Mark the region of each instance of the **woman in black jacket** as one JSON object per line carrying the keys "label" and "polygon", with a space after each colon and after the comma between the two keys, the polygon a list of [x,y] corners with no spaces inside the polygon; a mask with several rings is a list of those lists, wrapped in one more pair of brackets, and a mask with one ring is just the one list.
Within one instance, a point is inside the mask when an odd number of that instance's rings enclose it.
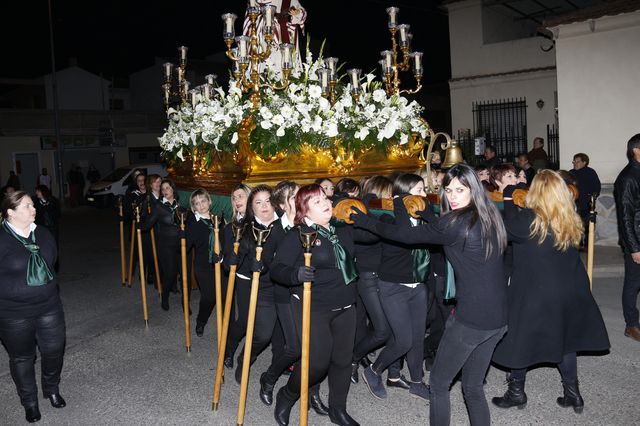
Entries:
{"label": "woman in black jacket", "polygon": [[147,231],[156,224],[156,234],[158,254],[161,278],[163,288],[161,306],[165,310],[169,310],[169,296],[170,292],[178,292],[177,284],[179,260],[179,231],[180,215],[184,212],[179,206],[177,201],[174,182],[170,179],[162,179],[161,186],[162,199],[155,206],[145,222],[141,224],[141,229]]}
{"label": "woman in black jacket", "polygon": [[505,228],[498,210],[488,198],[474,170],[466,164],[458,164],[448,170],[443,181],[444,194],[441,209],[443,215],[438,219],[425,215],[429,223],[415,227],[384,224],[360,212],[351,216],[357,225],[375,232],[385,238],[410,244],[425,243],[442,244],[446,255],[455,270],[457,308],[447,321],[447,327],[440,343],[430,377],[430,424],[435,426],[448,425],[450,421],[450,405],[449,388],[456,375],[462,370],[462,384],[471,424],[476,425],[490,425],[490,415],[483,388],[483,381],[495,347],[506,331],[506,281],[504,277],[503,253],[507,243]]}
{"label": "woman in black jacket", "polygon": [[[194,190],[190,197],[190,205],[192,214],[189,215],[186,225],[186,248],[188,253],[193,247],[195,254],[194,269],[200,294],[199,310],[197,317],[195,330],[198,337],[202,337],[206,325],[216,303],[225,303],[215,299],[215,284],[214,263],[219,262],[219,257],[214,252],[215,245],[214,226],[210,211],[211,205],[211,199],[209,194],[204,188]],[[226,292],[226,282],[221,282],[223,298]]]}
{"label": "woman in black jacket", "polygon": [[11,375],[16,386],[28,422],[38,422],[41,417],[38,404],[38,392],[35,373],[36,347],[40,349],[42,391],[54,408],[63,408],[66,404],[59,391],[60,376],[62,371],[65,342],[65,319],[54,269],[57,252],[56,243],[50,232],[43,226],[35,225],[36,210],[30,196],[21,190],[8,195],[0,206],[2,217],[0,233],[0,339],[8,353]]}
{"label": "woman in black jacket", "polygon": [[[355,333],[355,299],[356,291],[354,283],[357,275],[354,259],[354,239],[373,239],[369,234],[354,230],[351,226],[330,226],[333,213],[331,202],[319,184],[312,184],[301,187],[296,196],[296,214],[294,222],[300,228],[289,231],[282,240],[271,268],[271,277],[280,284],[293,287],[291,302],[299,340],[301,340],[302,306],[302,282],[313,281],[311,311],[309,377],[309,387],[319,383],[327,373],[329,384],[329,415],[332,422],[341,425],[358,425],[346,411],[347,396],[350,384],[351,363]],[[288,425],[291,409],[300,395],[300,369],[298,363],[285,386],[280,389],[277,395],[274,415],[278,425]],[[318,232],[312,250],[312,267],[304,267],[304,252],[300,238],[300,233]]]}
{"label": "woman in black jacket", "polygon": [[556,402],[563,407],[572,407],[576,413],[582,413],[584,402],[578,389],[577,362],[576,351],[604,351],[610,348],[608,336],[600,311],[590,291],[588,278],[578,250],[583,233],[581,218],[576,212],[572,194],[563,180],[555,171],[541,170],[535,176],[526,197],[527,208],[520,210],[513,202],[511,196],[515,187],[510,185],[504,190],[505,224],[509,238],[513,243],[514,264],[509,290],[508,331],[504,339],[498,344],[493,359],[497,363],[511,369],[506,393],[501,397],[492,398],[492,402],[500,408],[518,407],[523,408],[528,401],[524,390],[527,367],[542,363],[556,364],[561,374],[564,393]]}

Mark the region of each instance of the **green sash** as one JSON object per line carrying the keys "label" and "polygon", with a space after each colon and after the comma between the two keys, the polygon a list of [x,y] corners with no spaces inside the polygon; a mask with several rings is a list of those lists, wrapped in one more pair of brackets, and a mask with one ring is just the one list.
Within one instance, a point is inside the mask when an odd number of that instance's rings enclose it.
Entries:
{"label": "green sash", "polygon": [[428,249],[412,249],[413,261],[413,279],[417,282],[426,283],[427,281],[430,268],[430,254]]}
{"label": "green sash", "polygon": [[446,280],[445,285],[444,300],[454,299],[456,295],[455,279],[453,267],[452,266],[448,259],[446,259],[446,264],[447,268],[446,273]]}
{"label": "green sash", "polygon": [[202,218],[201,216],[200,220],[202,220],[204,224],[208,227],[209,231],[208,248],[208,255],[209,263],[214,263],[214,237],[214,229],[212,221],[210,219]]}
{"label": "green sash", "polygon": [[329,229],[314,224],[314,227],[320,235],[330,241],[332,244],[337,265],[336,265],[340,270],[347,285],[354,281],[358,276],[357,268],[354,260],[351,256],[340,243],[338,237],[335,233],[335,227],[331,225]]}
{"label": "green sash", "polygon": [[36,243],[35,232],[31,232],[29,240],[18,235],[9,225],[6,220],[2,222],[2,226],[7,233],[12,236],[24,245],[24,246],[31,254],[28,262],[26,282],[28,286],[39,286],[47,284],[51,280],[53,279],[53,275],[50,270],[44,258],[40,253],[40,248]]}

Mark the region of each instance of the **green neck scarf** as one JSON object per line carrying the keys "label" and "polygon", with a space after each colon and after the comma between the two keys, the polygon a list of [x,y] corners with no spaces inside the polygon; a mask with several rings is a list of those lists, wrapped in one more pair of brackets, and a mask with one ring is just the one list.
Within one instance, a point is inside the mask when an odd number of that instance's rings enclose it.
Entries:
{"label": "green neck scarf", "polygon": [[[430,267],[430,254],[428,250],[420,248],[420,249],[412,249],[413,261],[413,279],[417,282],[426,283],[428,278]],[[418,225],[420,224],[420,220],[418,218]]]}
{"label": "green neck scarf", "polygon": [[330,241],[333,247],[334,253],[336,260],[336,265],[340,270],[347,285],[354,281],[358,276],[356,265],[354,260],[351,256],[340,243],[338,237],[335,233],[335,227],[331,225],[329,229],[321,226],[316,225],[312,226],[317,230],[318,234]]}
{"label": "green neck scarf", "polygon": [[32,231],[28,240],[18,235],[9,225],[7,221],[3,221],[2,226],[7,233],[17,239],[31,254],[28,262],[26,282],[28,286],[39,286],[47,284],[51,280],[53,279],[53,275],[50,270],[44,258],[40,253],[40,248],[36,243],[35,233]]}
{"label": "green neck scarf", "polygon": [[209,230],[208,247],[208,255],[209,263],[214,263],[214,227],[212,222],[211,219],[200,217],[200,220],[207,226]]}
{"label": "green neck scarf", "polygon": [[444,300],[454,299],[456,295],[456,291],[454,271],[452,266],[448,259],[446,259],[446,268],[447,266],[446,275],[446,279],[444,296]]}

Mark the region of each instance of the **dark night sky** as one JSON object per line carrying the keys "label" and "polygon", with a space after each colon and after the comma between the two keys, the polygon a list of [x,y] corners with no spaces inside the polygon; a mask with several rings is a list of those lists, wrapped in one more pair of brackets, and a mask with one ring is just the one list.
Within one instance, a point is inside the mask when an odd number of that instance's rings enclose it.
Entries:
{"label": "dark night sky", "polygon": [[[155,57],[176,58],[178,45],[189,46],[189,57],[199,59],[226,48],[221,38],[222,22],[219,16],[225,12],[233,12],[239,15],[235,32],[241,32],[240,26],[246,2],[242,0],[175,1],[119,0],[50,0],[52,4],[57,69],[67,67],[69,57],[76,57],[80,67],[97,74],[102,73],[106,76],[125,77],[130,73],[152,65]],[[318,42],[326,38],[329,47],[325,53],[340,57],[341,62],[346,61],[345,68],[359,67],[366,71],[376,69],[380,51],[390,47],[385,8],[391,5],[400,7],[399,23],[411,24],[414,49],[425,52],[425,82],[447,82],[450,75],[448,29],[447,15],[439,8],[442,0],[402,0],[396,1],[370,0],[301,0],[302,5],[307,9],[306,31]],[[2,1],[0,31],[3,41],[1,78],[33,78],[50,72],[51,66],[47,0],[17,1]]]}

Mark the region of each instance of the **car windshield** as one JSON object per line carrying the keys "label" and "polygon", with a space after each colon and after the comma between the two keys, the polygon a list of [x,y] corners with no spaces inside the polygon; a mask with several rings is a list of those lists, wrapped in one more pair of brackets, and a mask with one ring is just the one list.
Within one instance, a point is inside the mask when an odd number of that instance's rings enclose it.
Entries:
{"label": "car windshield", "polygon": [[129,168],[118,168],[109,174],[105,176],[102,180],[108,182],[115,182],[121,180],[124,176],[132,170]]}

